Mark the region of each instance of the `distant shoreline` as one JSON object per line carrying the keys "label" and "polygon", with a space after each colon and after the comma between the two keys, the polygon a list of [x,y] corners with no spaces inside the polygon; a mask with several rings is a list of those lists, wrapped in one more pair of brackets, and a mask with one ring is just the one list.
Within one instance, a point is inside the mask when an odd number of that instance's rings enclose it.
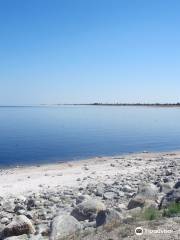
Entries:
{"label": "distant shoreline", "polygon": [[124,107],[128,106],[137,107],[180,107],[180,103],[174,104],[167,104],[169,103],[161,104],[157,103],[153,104],[152,102],[152,104],[148,104],[134,103],[130,104],[132,103],[128,104],[130,103],[119,103],[115,104],[107,103],[92,103],[88,104],[58,104],[61,105],[66,105],[81,106],[121,106],[119,107],[124,106],[122,107],[126,106]]}
{"label": "distant shoreline", "polygon": [[180,107],[180,103],[145,103],[73,103],[71,104],[48,104],[30,105],[0,105],[0,108],[23,108],[30,107],[28,108],[35,107],[50,107],[67,106],[107,106],[112,107],[110,106],[125,107],[164,107],[168,108],[175,107]]}

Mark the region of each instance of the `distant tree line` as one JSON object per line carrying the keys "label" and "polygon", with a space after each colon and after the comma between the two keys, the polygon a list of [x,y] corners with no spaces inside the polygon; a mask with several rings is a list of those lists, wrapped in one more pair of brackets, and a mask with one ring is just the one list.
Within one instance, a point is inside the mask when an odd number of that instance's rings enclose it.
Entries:
{"label": "distant tree line", "polygon": [[114,106],[112,105],[121,106],[180,106],[180,102],[176,103],[102,103],[94,102],[96,103],[86,104],[89,105],[107,105],[112,106],[110,105]]}

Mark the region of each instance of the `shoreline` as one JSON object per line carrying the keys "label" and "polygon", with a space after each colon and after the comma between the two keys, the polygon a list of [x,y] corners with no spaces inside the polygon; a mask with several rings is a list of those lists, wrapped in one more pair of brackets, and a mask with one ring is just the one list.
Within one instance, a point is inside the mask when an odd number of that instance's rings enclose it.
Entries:
{"label": "shoreline", "polygon": [[150,151],[146,150],[142,151],[126,152],[117,154],[105,155],[98,155],[86,157],[81,157],[71,158],[63,160],[52,160],[52,163],[50,159],[45,161],[42,161],[35,163],[20,164],[2,165],[0,163],[0,172],[1,170],[16,169],[30,168],[33,167],[41,167],[45,166],[54,165],[64,164],[80,162],[87,161],[92,161],[95,159],[107,158],[122,157],[128,155],[148,153],[151,154],[157,154],[176,153],[180,153],[180,149],[167,149],[169,150],[165,150],[159,151],[161,150],[154,151],[156,150]]}
{"label": "shoreline", "polygon": [[[179,201],[180,185],[180,151],[168,151],[164,152],[146,152],[126,154],[106,157],[99,157],[76,161],[27,167],[4,169],[0,171],[0,239],[5,233],[5,237],[17,235],[21,235],[19,239],[27,240],[70,239],[71,234],[78,240],[87,240],[130,239],[135,240],[135,228],[141,226],[149,229],[149,223],[154,224],[151,229],[155,229],[159,228],[164,229],[171,230],[173,225],[173,232],[165,237],[161,233],[157,239],[157,234],[151,236],[156,240],[167,239],[165,240],[178,239],[180,219],[176,218],[169,218],[163,217],[163,209],[160,208],[166,205],[170,195],[170,201],[176,200]],[[161,219],[147,220],[143,214],[149,208],[161,215]],[[74,227],[70,230],[71,222]],[[61,225],[65,226],[62,230]],[[80,234],[77,238],[76,233]],[[57,238],[60,234],[61,238]]]}
{"label": "shoreline", "polygon": [[[114,179],[117,174],[121,174],[125,176],[129,174],[129,170],[133,176],[138,172],[141,172],[146,169],[150,169],[156,167],[156,160],[152,161],[147,168],[146,163],[147,159],[155,159],[166,158],[166,161],[169,161],[174,158],[171,156],[180,156],[180,149],[175,151],[151,152],[127,153],[110,156],[99,156],[91,158],[59,162],[18,166],[3,168],[0,169],[0,190],[1,196],[5,197],[12,194],[14,192],[15,195],[20,194],[26,194],[31,191],[37,192],[49,188],[54,188],[60,184],[62,188],[71,187],[77,187],[83,178],[87,176],[89,177],[89,180],[83,181],[84,186],[93,180],[98,182],[106,180],[106,175]],[[120,166],[122,165],[126,166],[126,163],[132,164],[130,168],[126,167],[122,170]],[[142,166],[137,166],[137,161],[136,161],[140,157]],[[19,184],[21,184],[21,189],[18,188]],[[119,165],[116,169],[116,164]],[[79,177],[81,180],[77,180]],[[166,164],[165,162],[162,164]]]}

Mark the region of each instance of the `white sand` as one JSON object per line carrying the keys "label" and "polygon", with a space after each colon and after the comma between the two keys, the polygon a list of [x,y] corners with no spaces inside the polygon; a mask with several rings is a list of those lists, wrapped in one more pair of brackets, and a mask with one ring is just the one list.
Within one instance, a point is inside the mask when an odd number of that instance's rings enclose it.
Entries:
{"label": "white sand", "polygon": [[[38,167],[36,166],[17,168],[6,169],[2,169],[0,173],[0,196],[17,195],[25,194],[33,192],[37,192],[47,188],[55,188],[59,186],[63,189],[70,187],[86,186],[88,183],[99,182],[105,182],[112,183],[114,175],[121,174],[124,178],[128,175],[136,175],[142,173],[146,169],[150,169],[158,167],[162,163],[162,158],[166,158],[171,159],[176,158],[180,158],[180,152],[175,152],[174,154],[168,153],[142,153],[119,156],[96,158],[73,162],[55,164],[43,165]],[[89,177],[83,181],[81,180],[85,177]],[[80,181],[77,181],[77,177],[81,179]],[[115,163],[115,167],[110,165]],[[130,162],[130,166],[126,165]],[[84,168],[88,167],[88,170]],[[161,161],[158,161],[159,158]]]}

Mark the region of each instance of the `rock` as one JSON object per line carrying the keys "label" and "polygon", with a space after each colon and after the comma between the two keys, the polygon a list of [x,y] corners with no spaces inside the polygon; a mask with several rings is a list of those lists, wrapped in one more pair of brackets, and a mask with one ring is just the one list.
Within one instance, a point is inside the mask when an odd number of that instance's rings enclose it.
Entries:
{"label": "rock", "polygon": [[174,186],[174,188],[177,188],[175,189],[180,188],[180,180],[177,182],[176,183]]}
{"label": "rock", "polygon": [[169,204],[176,202],[174,203],[179,203],[180,201],[180,188],[176,188],[178,189],[174,189],[167,193],[162,199],[159,205],[160,210],[161,208],[165,208],[169,206],[167,205],[171,205]]}
{"label": "rock", "polygon": [[77,205],[83,202],[84,201],[86,201],[92,198],[88,195],[81,195],[76,198],[76,203]]}
{"label": "rock", "polygon": [[122,189],[124,192],[132,192],[132,188],[128,185],[124,185]]}
{"label": "rock", "polygon": [[169,178],[168,177],[164,177],[163,179],[164,183],[165,183],[169,182]]}
{"label": "rock", "polygon": [[84,201],[76,206],[71,213],[71,215],[75,217],[77,220],[82,221],[86,220],[87,219],[91,220],[95,219],[95,218],[98,213],[98,212],[106,210],[106,209],[105,205],[101,202],[97,200],[93,199],[88,199],[90,200]]}
{"label": "rock", "polygon": [[1,224],[7,224],[11,221],[6,217],[3,217],[1,220]]}
{"label": "rock", "polygon": [[151,200],[147,199],[145,202],[144,208],[148,208],[153,209],[151,208],[158,209],[158,203],[153,200]]}
{"label": "rock", "polygon": [[163,183],[161,184],[160,185],[160,192],[167,193],[172,189],[172,186],[168,183]]}
{"label": "rock", "polygon": [[115,164],[111,163],[110,165],[111,167],[115,167]]}
{"label": "rock", "polygon": [[119,226],[122,222],[122,218],[120,214],[120,213],[113,209],[112,210],[108,210],[102,211],[99,212],[96,218],[96,226],[98,227],[102,226],[107,230],[111,230],[115,227]]}
{"label": "rock", "polygon": [[99,183],[96,188],[95,194],[97,195],[95,196],[99,196],[102,197],[104,193],[104,191],[105,185],[103,183]]}
{"label": "rock", "polygon": [[27,211],[25,215],[28,219],[33,219],[34,213],[30,211]]}
{"label": "rock", "polygon": [[125,204],[121,203],[118,205],[119,210],[120,208],[121,210],[122,211],[127,209],[127,208]]}
{"label": "rock", "polygon": [[60,197],[52,196],[49,198],[49,202],[50,201],[54,203],[59,203],[60,199],[58,198]]}
{"label": "rock", "polygon": [[105,192],[103,196],[104,199],[107,200],[111,200],[115,198],[117,198],[117,194],[113,192]]}
{"label": "rock", "polygon": [[18,205],[17,203],[14,209],[14,213],[15,211],[16,213],[20,210],[24,210],[25,208],[22,204],[18,203]]}
{"label": "rock", "polygon": [[26,211],[23,209],[19,209],[21,210],[16,211],[16,214],[21,215],[26,215]]}
{"label": "rock", "polygon": [[144,207],[145,203],[145,198],[138,195],[136,196],[132,199],[130,200],[127,207],[129,210],[137,207],[142,207],[140,208]]}
{"label": "rock", "polygon": [[134,217],[132,215],[128,214],[126,214],[123,218],[123,223],[128,224],[132,224],[133,221],[134,223]]}
{"label": "rock", "polygon": [[15,204],[20,203],[25,203],[26,199],[26,197],[22,195],[21,195],[17,197],[14,201]]}
{"label": "rock", "polygon": [[31,240],[47,240],[50,238],[40,235],[42,234],[39,234],[37,235],[30,236],[32,237],[27,239]]}
{"label": "rock", "polygon": [[172,171],[167,169],[166,172],[166,176],[169,176],[173,174]]}
{"label": "rock", "polygon": [[148,199],[156,200],[158,195],[159,190],[158,189],[154,184],[150,183],[146,183],[141,185],[140,185],[138,189],[138,193],[137,194],[143,198]]}
{"label": "rock", "polygon": [[65,240],[76,239],[75,237],[77,236],[82,228],[81,224],[72,216],[68,215],[62,215],[54,218],[51,226],[50,235],[50,240]]}
{"label": "rock", "polygon": [[83,228],[95,228],[96,226],[96,221],[88,222],[90,221],[84,221],[83,224]]}
{"label": "rock", "polygon": [[124,197],[125,195],[125,193],[121,191],[118,192],[119,197]]}
{"label": "rock", "polygon": [[14,236],[6,238],[6,240],[28,240],[29,239],[27,235],[25,234],[18,236]]}
{"label": "rock", "polygon": [[27,200],[27,209],[30,210],[37,206],[35,199],[31,199],[31,198]]}
{"label": "rock", "polygon": [[31,234],[35,233],[35,229],[31,222],[27,217],[23,215],[18,215],[20,216],[16,216],[14,220],[3,229],[2,233],[3,237],[18,236],[18,235],[27,234]]}
{"label": "rock", "polygon": [[7,201],[3,203],[3,207],[2,205],[4,211],[10,213],[14,213],[14,210],[15,206],[13,202],[11,201]]}

